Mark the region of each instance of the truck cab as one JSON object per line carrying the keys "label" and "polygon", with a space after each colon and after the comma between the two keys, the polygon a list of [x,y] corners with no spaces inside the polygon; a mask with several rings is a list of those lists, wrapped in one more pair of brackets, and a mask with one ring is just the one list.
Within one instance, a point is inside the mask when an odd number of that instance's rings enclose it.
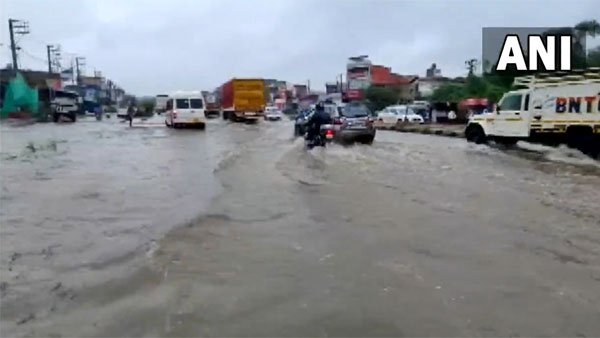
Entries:
{"label": "truck cab", "polygon": [[469,125],[473,124],[480,126],[488,137],[492,136],[509,138],[528,138],[530,135],[530,126],[531,118],[529,110],[529,104],[531,93],[529,90],[517,90],[506,93],[497,104],[495,111],[479,115],[475,115],[470,118]]}
{"label": "truck cab", "polygon": [[61,90],[52,90],[51,104],[53,121],[57,123],[62,116],[66,117],[75,123],[78,112],[80,112],[82,99],[77,93],[69,91]]}

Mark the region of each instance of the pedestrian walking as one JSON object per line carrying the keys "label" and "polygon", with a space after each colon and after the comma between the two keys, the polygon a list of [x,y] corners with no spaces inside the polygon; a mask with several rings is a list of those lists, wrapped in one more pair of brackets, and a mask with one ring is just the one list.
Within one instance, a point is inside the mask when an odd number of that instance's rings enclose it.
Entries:
{"label": "pedestrian walking", "polygon": [[127,110],[127,118],[129,121],[129,125],[131,128],[134,115],[135,117],[136,109],[135,102],[133,101],[131,101],[129,106]]}

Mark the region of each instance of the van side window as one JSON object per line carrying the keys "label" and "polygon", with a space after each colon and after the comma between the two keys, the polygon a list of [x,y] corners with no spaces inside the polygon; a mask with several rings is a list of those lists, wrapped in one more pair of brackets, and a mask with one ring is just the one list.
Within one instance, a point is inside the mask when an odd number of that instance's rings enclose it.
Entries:
{"label": "van side window", "polygon": [[518,94],[514,94],[516,95],[509,95],[505,97],[502,101],[500,105],[501,110],[504,111],[520,111],[521,109],[522,95]]}
{"label": "van side window", "polygon": [[525,97],[524,107],[523,109],[524,111],[528,111],[529,109],[529,100],[530,96],[528,93]]}
{"label": "van side window", "polygon": [[169,99],[166,104],[166,110],[172,110],[173,108],[173,100],[171,99]]}

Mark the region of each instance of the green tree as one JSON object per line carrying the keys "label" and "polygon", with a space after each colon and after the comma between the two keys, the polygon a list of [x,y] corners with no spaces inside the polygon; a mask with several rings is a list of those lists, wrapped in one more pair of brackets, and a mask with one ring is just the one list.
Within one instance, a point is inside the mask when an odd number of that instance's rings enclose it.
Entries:
{"label": "green tree", "polygon": [[366,89],[364,93],[367,105],[373,112],[378,111],[390,105],[396,104],[398,101],[399,95],[397,91],[389,88],[375,86],[371,86]]}
{"label": "green tree", "polygon": [[508,89],[509,88],[505,87],[490,83],[488,86],[487,91],[485,96],[489,101],[494,102],[498,102],[502,96]]}
{"label": "green tree", "polygon": [[588,67],[600,67],[600,46],[589,51],[587,57],[587,63]]}
{"label": "green tree", "polygon": [[508,82],[502,77],[490,75],[481,77],[474,75],[469,75],[464,84],[451,83],[443,85],[435,90],[430,98],[434,101],[439,102],[449,101],[447,102],[457,102],[465,98],[472,97],[486,98],[493,102],[497,102],[501,97],[510,87],[512,81]]}
{"label": "green tree", "polygon": [[144,116],[144,117],[148,116],[152,116],[154,113],[155,102],[154,99],[142,99],[137,103],[138,111],[136,114],[138,116]]}
{"label": "green tree", "polygon": [[465,97],[465,89],[462,84],[448,83],[449,84],[444,84],[434,90],[431,96],[431,100],[435,102],[446,102],[444,101],[452,102],[456,102]]}
{"label": "green tree", "polygon": [[600,35],[600,23],[599,23],[595,20],[587,20],[581,22],[574,27],[575,30],[581,31],[588,35],[592,37],[596,37],[596,35]]}
{"label": "green tree", "polygon": [[470,96],[477,97],[481,97],[487,95],[488,84],[486,80],[482,77],[477,76],[471,73],[467,78],[464,88],[465,95]]}

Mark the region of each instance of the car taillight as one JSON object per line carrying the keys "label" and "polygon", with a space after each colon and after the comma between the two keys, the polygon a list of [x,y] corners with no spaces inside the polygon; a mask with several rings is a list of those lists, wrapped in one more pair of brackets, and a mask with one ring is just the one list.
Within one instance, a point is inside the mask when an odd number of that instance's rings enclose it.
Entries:
{"label": "car taillight", "polygon": [[333,131],[331,129],[327,129],[329,130],[326,130],[325,134],[326,136],[331,135],[333,135]]}
{"label": "car taillight", "polygon": [[368,123],[373,123],[374,121],[375,120],[371,117],[370,116],[367,120]]}
{"label": "car taillight", "polygon": [[338,117],[334,118],[333,124],[336,125],[342,125],[344,123],[344,119],[343,117],[339,118],[341,117]]}
{"label": "car taillight", "polygon": [[173,118],[177,118],[177,111],[175,110],[173,110],[173,114],[172,112]]}

